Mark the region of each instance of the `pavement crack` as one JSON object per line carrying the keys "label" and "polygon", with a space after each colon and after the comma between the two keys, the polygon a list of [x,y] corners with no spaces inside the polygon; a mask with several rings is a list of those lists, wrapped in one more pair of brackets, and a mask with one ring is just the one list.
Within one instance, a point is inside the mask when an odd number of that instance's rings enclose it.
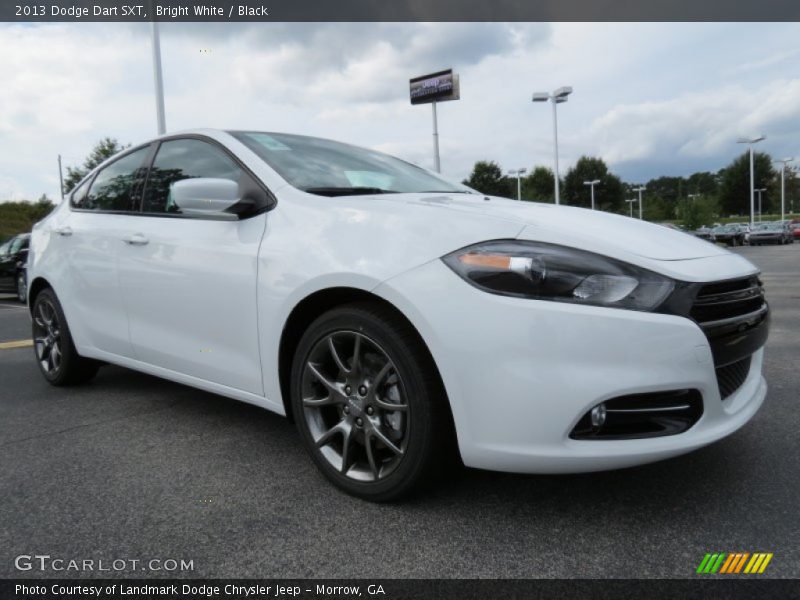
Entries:
{"label": "pavement crack", "polygon": [[98,421],[76,425],[59,430],[46,432],[22,438],[10,440],[0,444],[0,448],[28,441],[62,434],[81,429],[94,427],[116,422],[137,418],[143,416],[155,414],[166,411],[181,403],[183,400],[177,400],[167,405],[154,410],[143,411],[119,417]]}

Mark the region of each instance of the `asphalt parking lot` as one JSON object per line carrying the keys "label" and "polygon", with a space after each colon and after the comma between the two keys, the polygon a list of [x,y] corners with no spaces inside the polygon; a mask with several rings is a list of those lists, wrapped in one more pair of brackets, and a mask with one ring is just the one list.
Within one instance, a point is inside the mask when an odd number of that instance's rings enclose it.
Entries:
{"label": "asphalt parking lot", "polygon": [[[308,459],[291,424],[280,417],[254,407],[116,367],[105,367],[90,385],[70,389],[52,389],[39,374],[30,347],[0,349],[0,577],[59,576],[54,572],[18,572],[13,559],[20,554],[43,554],[70,559],[192,559],[191,577],[483,577],[692,577],[705,552],[774,552],[766,577],[800,577],[800,411],[800,245],[736,249],[760,266],[774,316],[764,372],[771,388],[764,406],[751,422],[729,438],[690,455],[644,467],[580,476],[519,476],[464,469],[424,495],[402,504],[374,505],[348,497],[327,484]],[[9,299],[0,301],[0,343],[30,337],[25,309]],[[131,575],[165,576],[164,572],[125,573]]]}

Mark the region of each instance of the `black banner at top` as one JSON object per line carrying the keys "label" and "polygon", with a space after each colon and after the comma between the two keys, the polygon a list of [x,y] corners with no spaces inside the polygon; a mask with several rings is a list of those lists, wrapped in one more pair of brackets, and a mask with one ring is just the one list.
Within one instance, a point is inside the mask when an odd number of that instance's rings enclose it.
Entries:
{"label": "black banner at top", "polygon": [[748,21],[800,21],[800,2],[795,0],[423,0],[152,0],[4,0],[0,4],[0,21],[11,22],[151,21],[216,22],[236,21],[315,22],[469,22],[559,21],[563,22]]}

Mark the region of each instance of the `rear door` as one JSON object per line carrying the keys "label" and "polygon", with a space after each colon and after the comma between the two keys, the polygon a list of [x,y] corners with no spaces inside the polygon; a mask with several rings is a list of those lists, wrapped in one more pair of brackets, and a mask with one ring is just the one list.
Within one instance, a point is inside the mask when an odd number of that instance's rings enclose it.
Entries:
{"label": "rear door", "polygon": [[221,220],[184,215],[172,201],[170,189],[172,183],[186,178],[207,177],[230,179],[238,183],[240,190],[262,189],[252,176],[222,147],[204,139],[179,138],[161,141],[148,176],[144,194],[142,216],[127,224],[126,234],[135,241],[121,248],[119,267],[120,286],[129,318],[131,341],[137,360],[175,372],[263,396],[259,351],[256,294],[258,250],[268,216],[264,213],[240,220]]}

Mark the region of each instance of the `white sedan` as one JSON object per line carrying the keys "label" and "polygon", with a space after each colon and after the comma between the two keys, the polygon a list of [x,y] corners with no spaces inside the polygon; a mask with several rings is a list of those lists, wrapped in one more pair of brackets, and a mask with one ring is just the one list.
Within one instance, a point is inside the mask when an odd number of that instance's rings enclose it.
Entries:
{"label": "white sedan", "polygon": [[88,382],[102,363],[113,363],[247,402],[293,418],[313,461],[332,482],[351,494],[376,501],[400,498],[456,459],[471,467],[529,473],[565,473],[619,468],[670,457],[704,446],[737,430],[755,414],[767,393],[761,365],[770,316],[756,268],[741,256],[675,231],[614,214],[488,197],[404,161],[366,149],[312,137],[244,131],[197,130],[169,135],[126,150],[93,170],[33,232],[29,260],[29,297],[36,359],[45,378],[56,386]]}

